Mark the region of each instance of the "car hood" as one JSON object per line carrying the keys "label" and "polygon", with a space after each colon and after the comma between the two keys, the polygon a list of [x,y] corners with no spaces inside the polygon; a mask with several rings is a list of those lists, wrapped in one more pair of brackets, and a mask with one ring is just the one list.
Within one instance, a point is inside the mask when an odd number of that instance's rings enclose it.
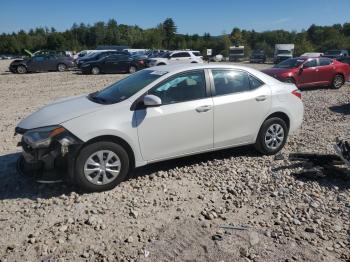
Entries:
{"label": "car hood", "polygon": [[26,129],[30,129],[42,127],[47,126],[57,125],[72,119],[98,110],[104,106],[93,102],[88,99],[86,95],[82,95],[80,96],[70,97],[63,99],[58,100],[53,103],[46,106],[33,113],[21,121],[18,125],[19,128]]}
{"label": "car hood", "polygon": [[11,64],[12,64],[26,63],[26,62],[30,59],[16,59],[12,61]]}

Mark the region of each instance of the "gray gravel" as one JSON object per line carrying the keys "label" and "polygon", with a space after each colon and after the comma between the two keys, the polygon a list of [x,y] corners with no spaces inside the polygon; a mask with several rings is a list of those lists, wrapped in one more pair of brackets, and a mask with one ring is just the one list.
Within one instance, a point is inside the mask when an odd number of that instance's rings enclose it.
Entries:
{"label": "gray gravel", "polygon": [[[302,129],[290,138],[283,152],[284,159],[276,161],[273,157],[259,156],[249,147],[227,150],[155,164],[136,170],[130,178],[112,191],[100,193],[84,194],[66,184],[44,185],[28,181],[16,174],[15,162],[18,155],[16,147],[17,137],[13,137],[14,127],[20,119],[43,105],[61,97],[94,91],[122,77],[122,75],[81,76],[73,72],[14,75],[5,71],[9,61],[0,61],[0,99],[1,104],[0,151],[0,261],[186,261],[350,261],[350,174],[320,172],[309,174],[300,173],[303,168],[292,166],[286,158],[288,153],[301,151],[308,152],[333,153],[332,145],[336,137],[349,137],[350,100],[349,83],[340,90],[320,89],[302,91],[306,114]],[[252,65],[262,69],[268,65]]]}

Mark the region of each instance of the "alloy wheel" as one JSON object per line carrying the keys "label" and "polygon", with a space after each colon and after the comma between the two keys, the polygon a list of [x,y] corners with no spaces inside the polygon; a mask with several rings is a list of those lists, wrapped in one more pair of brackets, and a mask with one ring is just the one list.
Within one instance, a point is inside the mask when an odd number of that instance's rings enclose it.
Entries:
{"label": "alloy wheel", "polygon": [[111,182],[117,178],[121,170],[121,163],[120,159],[116,153],[110,150],[101,150],[94,153],[88,157],[85,163],[84,168],[84,174],[87,179],[92,183],[96,185],[103,185],[107,184]]}
{"label": "alloy wheel", "polygon": [[343,77],[340,75],[336,75],[338,76],[335,76],[333,84],[335,88],[340,88],[343,84]]}
{"label": "alloy wheel", "polygon": [[279,124],[277,124],[275,123],[268,128],[266,133],[265,136],[265,143],[266,147],[272,150],[274,150],[278,148],[282,145],[284,138],[284,131],[283,127]]}
{"label": "alloy wheel", "polygon": [[92,73],[92,74],[96,75],[100,73],[100,69],[97,67],[93,67],[91,71]]}

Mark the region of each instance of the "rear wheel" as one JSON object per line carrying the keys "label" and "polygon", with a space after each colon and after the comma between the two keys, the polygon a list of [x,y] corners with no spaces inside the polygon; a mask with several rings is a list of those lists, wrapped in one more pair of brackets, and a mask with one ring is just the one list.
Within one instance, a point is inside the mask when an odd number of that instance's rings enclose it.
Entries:
{"label": "rear wheel", "polygon": [[157,64],[157,66],[161,66],[166,64],[164,63],[161,63]]}
{"label": "rear wheel", "polygon": [[339,74],[337,74],[333,79],[331,88],[332,87],[333,89],[337,89],[341,88],[344,84],[345,80],[344,82],[344,78],[343,75]]}
{"label": "rear wheel", "polygon": [[138,69],[134,66],[130,66],[129,69],[129,73],[132,74],[136,72],[137,70]]}
{"label": "rear wheel", "polygon": [[92,67],[91,72],[91,74],[96,75],[100,74],[100,68],[96,66],[94,67]]}
{"label": "rear wheel", "polygon": [[67,66],[64,64],[60,63],[59,65],[58,63],[57,69],[59,72],[63,72],[67,70]]}
{"label": "rear wheel", "polygon": [[89,145],[83,148],[76,159],[75,176],[75,180],[78,186],[88,191],[102,191],[109,190],[113,188],[125,179],[129,171],[130,164],[128,155],[125,149],[118,144],[112,142],[100,141]]}
{"label": "rear wheel", "polygon": [[255,147],[260,153],[268,155],[276,154],[278,152],[283,148],[286,142],[288,134],[288,129],[286,123],[281,119],[277,117],[273,117],[265,121],[260,129],[256,142]]}
{"label": "rear wheel", "polygon": [[16,70],[18,74],[23,74],[27,73],[27,68],[25,66],[21,65],[19,65]]}

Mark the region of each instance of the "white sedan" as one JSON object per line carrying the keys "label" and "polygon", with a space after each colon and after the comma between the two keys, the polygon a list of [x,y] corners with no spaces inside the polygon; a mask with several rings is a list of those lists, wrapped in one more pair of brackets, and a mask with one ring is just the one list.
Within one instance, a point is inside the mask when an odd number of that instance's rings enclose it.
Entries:
{"label": "white sedan", "polygon": [[23,135],[22,140],[23,154],[26,164],[47,169],[56,168],[56,164],[66,161],[71,180],[88,191],[99,191],[111,189],[123,180],[132,168],[163,160],[244,145],[255,144],[256,149],[263,154],[274,154],[281,150],[286,142],[288,134],[294,131],[301,125],[303,117],[303,106],[300,93],[295,85],[281,82],[263,73],[251,68],[229,65],[191,64],[193,65],[173,65],[149,68],[135,73],[100,91],[91,94],[68,98],[46,106],[21,121],[16,128],[16,132]]}

